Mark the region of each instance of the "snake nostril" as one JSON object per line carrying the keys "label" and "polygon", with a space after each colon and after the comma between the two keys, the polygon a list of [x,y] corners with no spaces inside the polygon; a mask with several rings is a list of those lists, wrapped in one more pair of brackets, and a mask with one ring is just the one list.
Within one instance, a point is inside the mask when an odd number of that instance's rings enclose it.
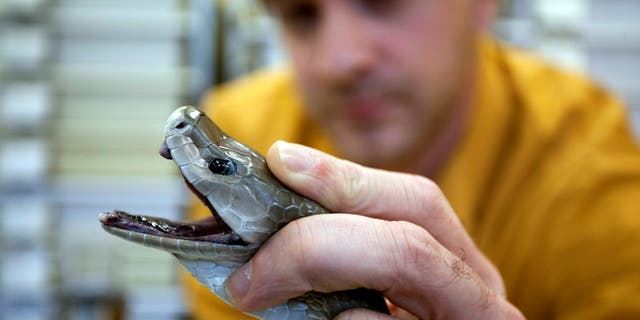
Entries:
{"label": "snake nostril", "polygon": [[181,129],[185,127],[186,125],[186,124],[184,121],[179,123],[174,127],[177,129]]}

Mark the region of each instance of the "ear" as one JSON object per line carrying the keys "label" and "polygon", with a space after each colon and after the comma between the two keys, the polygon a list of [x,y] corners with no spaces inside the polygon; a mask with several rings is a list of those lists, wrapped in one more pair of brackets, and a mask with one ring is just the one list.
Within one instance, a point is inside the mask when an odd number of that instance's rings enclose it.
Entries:
{"label": "ear", "polygon": [[475,0],[475,26],[478,31],[489,31],[497,15],[500,4],[500,0]]}

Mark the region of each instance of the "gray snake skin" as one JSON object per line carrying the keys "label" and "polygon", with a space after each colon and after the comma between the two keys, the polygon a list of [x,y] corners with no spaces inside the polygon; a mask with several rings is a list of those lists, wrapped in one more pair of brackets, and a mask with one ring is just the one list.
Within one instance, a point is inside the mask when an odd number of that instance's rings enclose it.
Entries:
{"label": "gray snake skin", "polygon": [[[287,188],[274,177],[268,169],[264,158],[256,152],[226,135],[204,113],[193,107],[181,107],[171,114],[165,128],[165,140],[159,153],[168,159],[173,159],[191,190],[202,199],[212,212],[212,216],[197,221],[185,222],[176,222],[154,217],[131,215],[121,211],[105,212],[98,217],[106,231],[121,238],[171,253],[196,279],[224,301],[229,301],[224,285],[229,275],[240,266],[248,261],[262,244],[274,233],[292,220],[310,215],[328,213],[323,207]],[[331,319],[341,312],[351,308],[366,308],[388,313],[382,294],[365,288],[329,293],[308,292],[281,305],[250,314],[256,318],[266,320]]]}

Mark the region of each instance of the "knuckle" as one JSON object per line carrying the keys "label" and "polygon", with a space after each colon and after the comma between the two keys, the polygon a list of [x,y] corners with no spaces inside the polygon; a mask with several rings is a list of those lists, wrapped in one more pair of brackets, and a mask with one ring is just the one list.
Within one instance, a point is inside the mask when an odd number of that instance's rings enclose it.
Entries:
{"label": "knuckle", "polygon": [[355,211],[362,207],[367,201],[368,182],[367,175],[363,173],[364,167],[349,161],[340,159],[336,159],[336,161],[325,161],[316,166],[314,175],[323,183],[318,184],[316,191],[321,199],[322,204],[332,211]]}
{"label": "knuckle", "polygon": [[432,268],[429,263],[438,253],[438,245],[436,240],[426,230],[415,224],[403,221],[393,221],[389,223],[391,231],[394,256],[392,260],[393,267],[395,270],[394,274],[399,275],[398,281],[405,281],[407,276],[410,279],[418,273],[422,273]]}
{"label": "knuckle", "polygon": [[339,211],[346,206],[353,193],[359,189],[357,185],[360,179],[356,168],[345,160],[335,159],[335,161],[321,161],[315,166],[312,174],[318,182],[313,192],[318,196],[317,200],[330,210],[335,211]]}
{"label": "knuckle", "polygon": [[367,188],[368,180],[363,172],[364,167],[354,163],[343,160],[341,164],[340,177],[340,183],[342,187],[342,191],[340,199],[341,204],[346,205],[350,210],[358,211],[362,206],[366,202],[369,188]]}
{"label": "knuckle", "polygon": [[443,193],[437,184],[433,181],[425,177],[416,175],[413,181],[414,183],[407,186],[409,188],[408,192],[413,195],[413,197],[417,198],[414,203],[418,204],[422,207],[418,209],[434,209],[433,206],[441,206],[445,200],[446,201]]}
{"label": "knuckle", "polygon": [[446,197],[438,185],[433,181],[425,177],[420,176],[416,176],[415,185],[408,187],[412,190],[409,190],[413,201],[406,202],[416,206],[408,210],[415,210],[415,212],[423,212],[429,215],[432,220],[437,224],[443,226],[454,226],[459,225],[459,218],[452,210]]}
{"label": "knuckle", "polygon": [[423,176],[419,175],[414,175],[415,179],[414,179],[417,188],[427,191],[430,193],[441,193],[441,191],[438,185],[432,180]]}

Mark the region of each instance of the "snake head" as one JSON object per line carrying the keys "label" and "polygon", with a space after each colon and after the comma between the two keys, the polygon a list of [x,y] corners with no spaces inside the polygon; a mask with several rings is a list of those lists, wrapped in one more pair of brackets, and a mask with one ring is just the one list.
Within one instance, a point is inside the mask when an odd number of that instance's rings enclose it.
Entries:
{"label": "snake head", "polygon": [[[225,301],[230,301],[224,284],[231,273],[249,260],[264,241],[288,222],[300,217],[328,212],[321,206],[285,187],[271,174],[264,159],[259,153],[229,137],[199,110],[193,107],[181,107],[172,113],[165,126],[165,139],[159,152],[162,156],[175,162],[188,186],[211,209],[212,215],[196,221],[178,222],[147,216],[132,215],[119,210],[100,213],[99,220],[107,232],[131,241],[174,254],[182,265],[200,282]],[[379,293],[362,289],[330,293],[311,292],[280,305],[251,314],[261,319],[331,319],[346,309],[358,307],[366,307],[382,311],[386,310],[384,299]]]}
{"label": "snake head", "polygon": [[177,165],[188,186],[210,208],[211,212],[247,243],[262,243],[283,225],[294,219],[308,214],[319,213],[319,206],[284,187],[270,172],[264,158],[259,153],[229,137],[201,111],[194,107],[186,106],[178,109],[171,114],[165,128],[165,141],[159,152],[166,158],[172,159]]}

